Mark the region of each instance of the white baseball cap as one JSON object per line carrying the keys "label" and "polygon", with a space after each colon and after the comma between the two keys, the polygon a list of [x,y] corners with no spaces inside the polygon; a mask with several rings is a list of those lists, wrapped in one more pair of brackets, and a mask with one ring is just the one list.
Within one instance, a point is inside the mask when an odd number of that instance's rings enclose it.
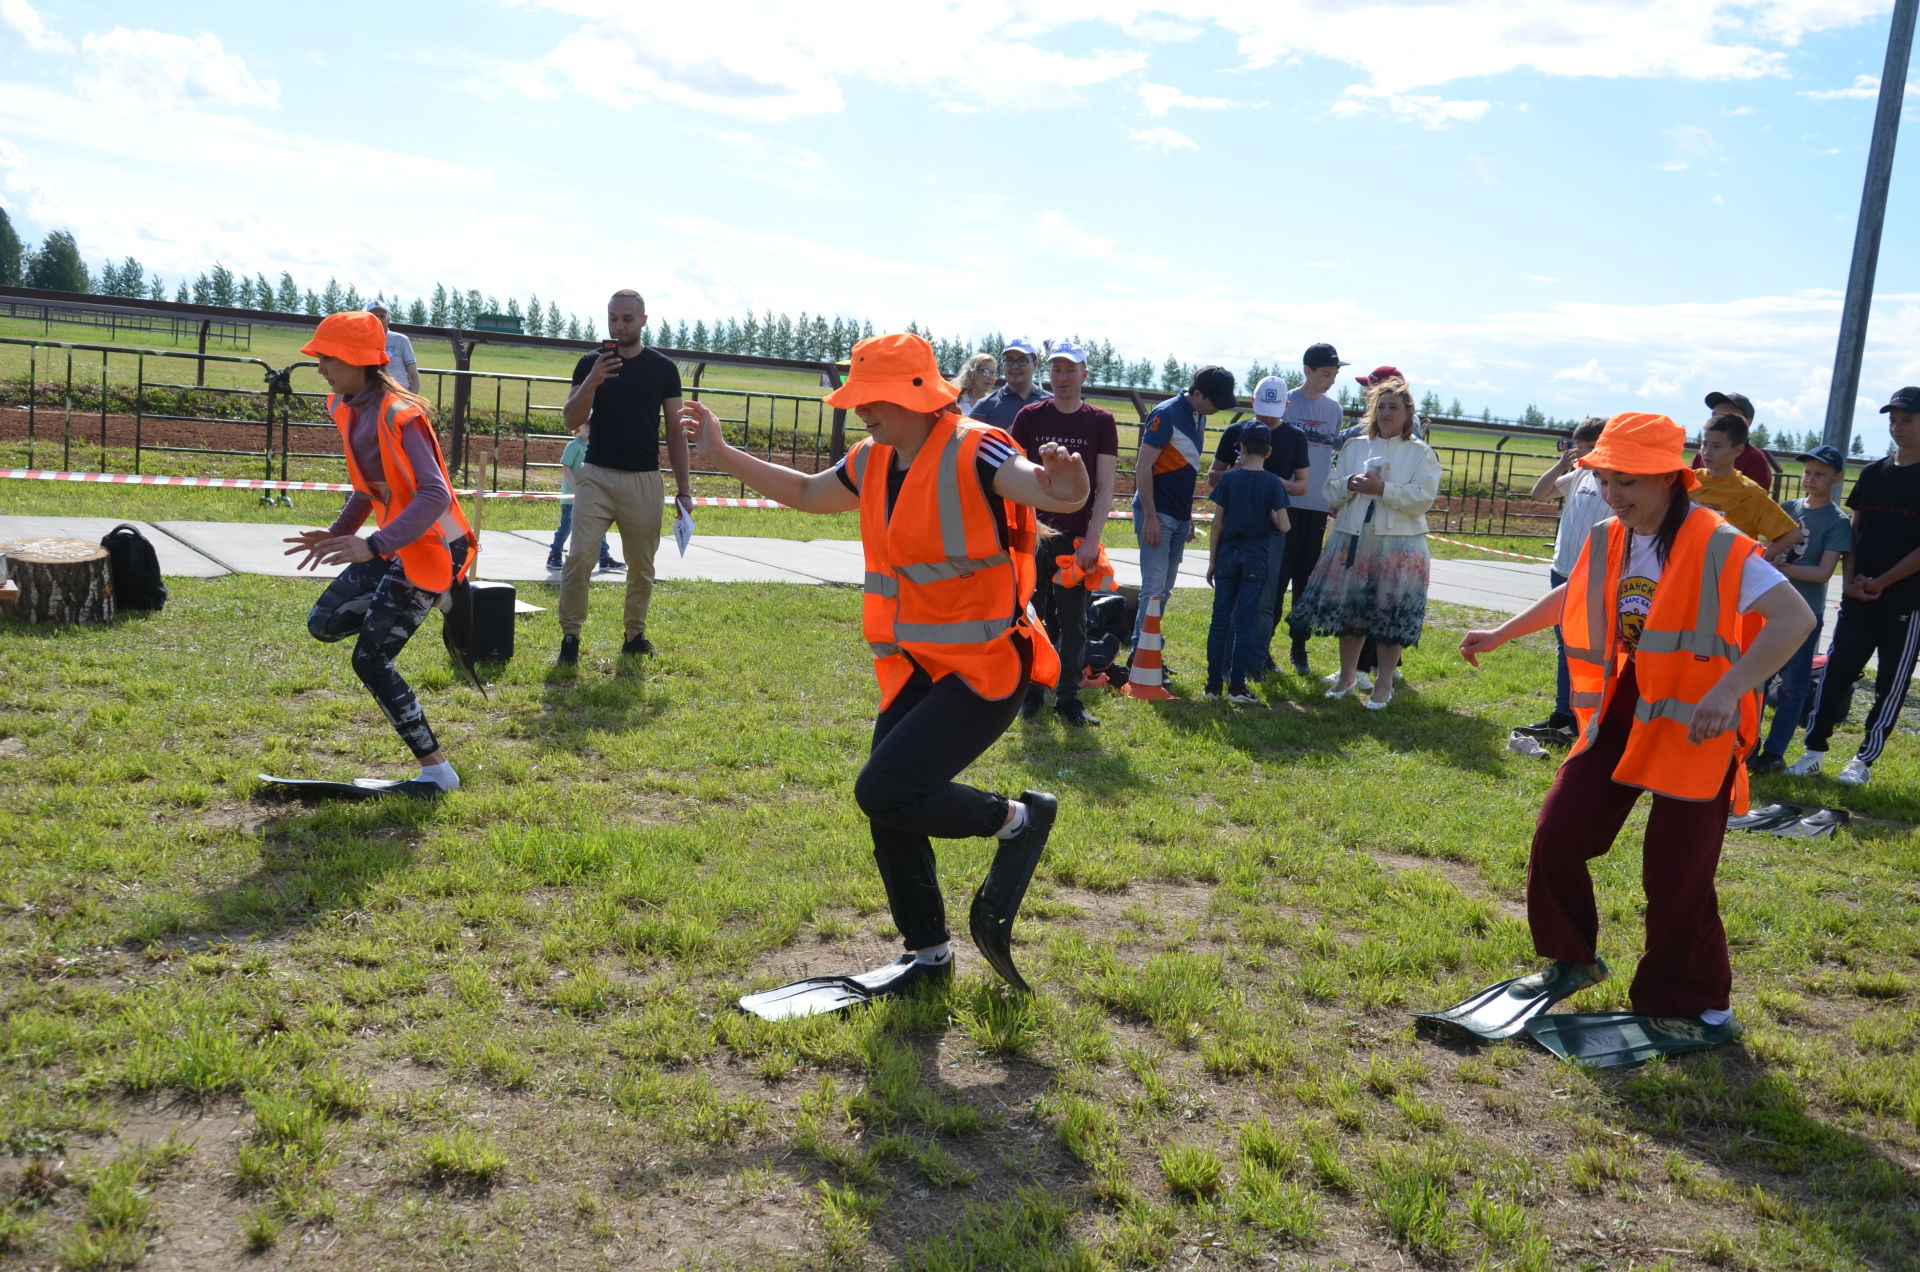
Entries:
{"label": "white baseball cap", "polygon": [[1084,349],[1078,345],[1065,340],[1057,342],[1049,342],[1046,347],[1046,357],[1048,361],[1057,358],[1065,358],[1081,365],[1086,365],[1087,359]]}
{"label": "white baseball cap", "polygon": [[1256,416],[1278,418],[1283,415],[1288,389],[1284,380],[1276,376],[1267,376],[1258,383],[1252,395],[1251,405]]}

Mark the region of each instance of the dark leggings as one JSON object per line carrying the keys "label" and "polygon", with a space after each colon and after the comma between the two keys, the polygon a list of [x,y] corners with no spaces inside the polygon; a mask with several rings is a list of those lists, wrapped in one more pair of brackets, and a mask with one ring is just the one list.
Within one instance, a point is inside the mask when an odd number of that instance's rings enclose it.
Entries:
{"label": "dark leggings", "polygon": [[[949,935],[931,840],[994,836],[1007,819],[1008,798],[953,781],[1006,731],[1017,715],[1025,686],[999,700],[982,699],[956,674],[935,681],[918,671],[875,721],[870,757],[855,782],[855,800],[868,818],[875,855],[894,921],[909,951],[947,942]],[[1031,666],[1031,651],[1019,637],[1023,671]]]}
{"label": "dark leggings", "polygon": [[[308,615],[308,629],[316,639],[331,643],[358,634],[352,657],[353,669],[416,758],[424,758],[440,747],[413,690],[396,670],[396,659],[433,606],[439,594],[423,590],[408,581],[399,561],[379,558],[352,564],[328,586]],[[454,544],[454,560],[463,562],[466,552],[465,539]]]}

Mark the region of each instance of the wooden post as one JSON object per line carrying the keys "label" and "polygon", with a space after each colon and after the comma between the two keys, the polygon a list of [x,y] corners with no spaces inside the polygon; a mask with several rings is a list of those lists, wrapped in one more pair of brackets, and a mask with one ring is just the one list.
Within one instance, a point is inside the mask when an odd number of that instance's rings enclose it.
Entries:
{"label": "wooden post", "polygon": [[200,356],[196,361],[196,386],[205,387],[205,363],[204,359],[207,351],[207,342],[211,320],[203,320],[199,325],[198,349]]}
{"label": "wooden post", "polygon": [[0,543],[0,556],[5,556],[9,581],[18,586],[17,616],[25,621],[55,625],[112,621],[115,611],[108,553],[101,545],[83,540],[63,538],[43,538]]}

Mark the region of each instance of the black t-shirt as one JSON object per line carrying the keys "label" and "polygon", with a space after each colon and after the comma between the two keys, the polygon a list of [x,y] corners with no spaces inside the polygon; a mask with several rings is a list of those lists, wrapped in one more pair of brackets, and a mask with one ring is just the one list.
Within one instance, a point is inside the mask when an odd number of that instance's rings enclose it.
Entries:
{"label": "black t-shirt", "polygon": [[[1868,465],[1859,473],[1845,502],[1859,518],[1853,540],[1854,574],[1873,577],[1889,569],[1920,545],[1920,463],[1899,467],[1890,455]],[[1920,610],[1920,574],[1906,576],[1882,592],[1881,599],[1871,606],[1876,612]],[[1843,608],[1858,603],[1843,600]]]}
{"label": "black t-shirt", "polygon": [[[1278,427],[1271,428],[1272,450],[1263,467],[1285,480],[1291,480],[1296,472],[1310,466],[1308,443],[1305,432],[1296,425],[1282,422]],[[1221,435],[1216,450],[1215,460],[1230,467],[1239,460],[1239,437],[1243,428],[1259,421],[1257,419],[1238,422],[1228,426]]]}
{"label": "black t-shirt", "polygon": [[[624,358],[620,372],[597,386],[589,413],[591,428],[585,462],[600,467],[629,471],[659,471],[663,403],[683,396],[677,365],[654,349],[642,348],[634,357]],[[596,351],[580,358],[573,372],[572,384],[582,385],[600,354]]]}

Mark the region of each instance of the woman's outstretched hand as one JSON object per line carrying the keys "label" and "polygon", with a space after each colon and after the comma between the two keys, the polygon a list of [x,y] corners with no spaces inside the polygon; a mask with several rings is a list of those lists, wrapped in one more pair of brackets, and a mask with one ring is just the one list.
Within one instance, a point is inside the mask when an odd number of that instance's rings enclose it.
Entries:
{"label": "woman's outstretched hand", "polygon": [[695,465],[705,469],[720,469],[719,458],[728,449],[718,417],[705,403],[690,401],[683,404],[678,414],[677,423],[683,428]]}
{"label": "woman's outstretched hand", "polygon": [[1478,655],[1489,652],[1506,642],[1496,631],[1470,630],[1463,637],[1459,647],[1461,655],[1471,666],[1478,667]]}
{"label": "woman's outstretched hand", "polygon": [[1056,443],[1046,443],[1041,446],[1039,471],[1036,475],[1039,484],[1050,497],[1064,505],[1055,511],[1073,511],[1083,506],[1090,493],[1090,479],[1084,462],[1079,455]]}

